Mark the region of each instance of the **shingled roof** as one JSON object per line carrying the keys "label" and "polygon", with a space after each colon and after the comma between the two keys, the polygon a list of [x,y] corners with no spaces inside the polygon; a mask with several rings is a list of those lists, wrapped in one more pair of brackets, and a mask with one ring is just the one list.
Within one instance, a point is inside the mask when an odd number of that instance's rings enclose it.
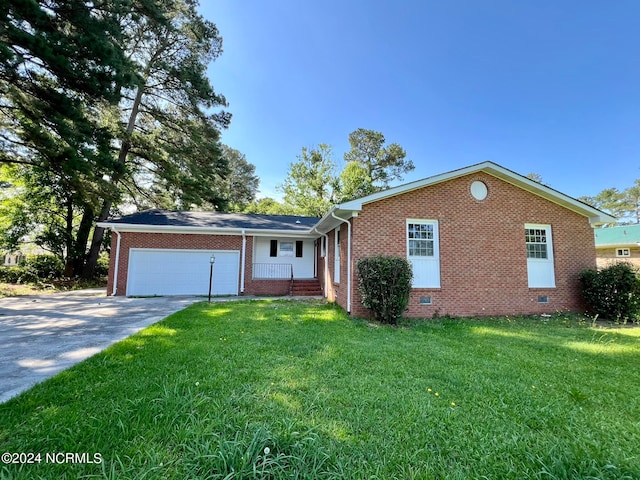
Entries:
{"label": "shingled roof", "polygon": [[262,230],[277,231],[284,230],[303,233],[309,231],[317,222],[320,218],[288,215],[274,215],[227,213],[195,211],[173,211],[152,209],[101,222],[101,226],[118,229],[122,227],[146,226],[153,227],[176,227],[237,230]]}

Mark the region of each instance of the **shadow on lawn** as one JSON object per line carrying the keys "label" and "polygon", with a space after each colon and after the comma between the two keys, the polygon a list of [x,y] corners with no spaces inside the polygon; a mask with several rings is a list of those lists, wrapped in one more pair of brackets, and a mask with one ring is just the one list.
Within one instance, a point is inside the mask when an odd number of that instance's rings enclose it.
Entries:
{"label": "shadow on lawn", "polygon": [[[500,455],[515,463],[519,473],[539,471],[538,477],[573,478],[606,470],[605,453],[587,450],[601,447],[596,437],[589,445],[576,445],[570,434],[554,438],[564,411],[560,408],[547,415],[543,409],[562,403],[574,414],[588,385],[573,394],[575,402],[551,390],[548,398],[532,393],[528,377],[516,368],[530,362],[541,377],[553,373],[553,382],[565,381],[562,373],[575,374],[565,361],[587,373],[602,361],[621,372],[632,356],[638,357],[637,337],[583,328],[561,329],[554,325],[529,328],[526,324],[445,320],[407,328],[370,328],[326,307],[308,309],[303,305],[269,301],[218,305],[197,304],[121,342],[0,408],[0,451],[88,451],[100,451],[105,458],[105,466],[48,466],[46,470],[23,469],[15,478],[29,478],[29,472],[52,478],[58,473],[115,478],[205,478],[213,472],[225,478],[297,478],[364,478],[375,474],[401,477],[402,468],[439,477],[454,469],[499,467]],[[506,385],[495,380],[508,375],[527,391],[495,392]],[[529,445],[530,456],[520,465],[510,448],[519,446],[516,441]],[[624,470],[640,477],[639,467],[620,462],[606,479]],[[559,365],[558,372],[537,358],[547,351]],[[440,396],[427,392],[427,387],[438,385]],[[510,364],[510,355],[519,350],[521,357]],[[489,455],[499,460],[482,463]],[[494,431],[503,427],[503,438]],[[594,385],[605,378],[593,378]]]}

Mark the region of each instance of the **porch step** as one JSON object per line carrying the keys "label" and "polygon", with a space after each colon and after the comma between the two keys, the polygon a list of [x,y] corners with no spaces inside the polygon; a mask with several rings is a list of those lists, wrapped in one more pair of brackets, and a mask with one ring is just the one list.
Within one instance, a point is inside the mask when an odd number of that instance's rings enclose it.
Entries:
{"label": "porch step", "polygon": [[293,282],[292,291],[292,295],[297,296],[322,296],[323,294],[319,279],[304,279],[306,280],[294,279]]}

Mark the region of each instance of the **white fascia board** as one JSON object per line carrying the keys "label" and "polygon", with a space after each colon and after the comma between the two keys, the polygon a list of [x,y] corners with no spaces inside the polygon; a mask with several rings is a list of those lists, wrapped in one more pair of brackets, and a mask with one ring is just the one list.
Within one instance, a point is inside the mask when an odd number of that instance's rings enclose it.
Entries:
{"label": "white fascia board", "polygon": [[334,229],[339,225],[343,223],[342,221],[336,219],[332,214],[334,214],[344,220],[347,220],[353,217],[357,217],[360,209],[351,209],[347,210],[340,208],[343,205],[339,205],[331,208],[329,212],[316,223],[312,230],[316,230],[321,233],[324,234]]}
{"label": "white fascia board", "polygon": [[488,174],[522,189],[584,216],[588,218],[591,225],[596,225],[615,222],[616,218],[608,214],[556,190],[547,186],[511,171],[491,162],[484,162],[484,166],[481,170]]}
{"label": "white fascia board", "polygon": [[628,242],[624,243],[615,243],[601,244],[597,244],[595,245],[596,249],[615,248],[627,248],[640,247],[640,242]]}
{"label": "white fascia board", "polygon": [[595,225],[616,222],[615,218],[599,210],[540,183],[534,181],[489,161],[481,163],[437,175],[395,187],[357,199],[337,205],[335,208],[339,210],[361,210],[363,205],[383,199],[447,181],[474,173],[483,172],[573,211],[589,218],[590,224]]}
{"label": "white fascia board", "polygon": [[151,233],[163,233],[215,235],[242,235],[257,236],[281,237],[314,238],[317,236],[310,229],[306,231],[278,230],[230,228],[216,228],[160,225],[128,224],[118,223],[100,222],[96,225],[103,228],[108,228],[113,231],[122,232]]}

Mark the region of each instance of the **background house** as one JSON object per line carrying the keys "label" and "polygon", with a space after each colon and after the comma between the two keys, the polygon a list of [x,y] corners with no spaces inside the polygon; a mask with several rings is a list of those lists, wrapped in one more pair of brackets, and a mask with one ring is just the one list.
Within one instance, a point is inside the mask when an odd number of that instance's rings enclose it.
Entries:
{"label": "background house", "polygon": [[49,254],[51,253],[32,243],[24,243],[19,246],[19,249],[15,251],[7,252],[0,253],[2,257],[2,265],[7,266],[13,266],[17,265],[22,262],[29,256]]}
{"label": "background house", "polygon": [[583,269],[596,267],[593,226],[615,220],[611,216],[550,188],[488,161],[336,205],[321,218],[257,215],[220,214],[211,212],[143,212],[100,224],[113,230],[109,287],[110,295],[204,294],[208,284],[209,256],[215,254],[214,294],[285,294],[293,290],[294,280],[315,282],[323,295],[360,317],[368,314],[360,302],[356,267],[358,259],[375,254],[406,256],[414,270],[413,291],[406,315],[420,317],[440,315],[490,315],[580,310],[582,306],[578,290],[578,275]]}
{"label": "background house", "polygon": [[3,254],[3,266],[13,266],[17,265],[21,262],[26,258],[25,254],[21,251],[16,251],[12,252],[7,252]]}
{"label": "background house", "polygon": [[597,261],[597,268],[603,268],[617,262],[628,262],[640,268],[640,224],[627,225],[599,228],[594,230]]}

